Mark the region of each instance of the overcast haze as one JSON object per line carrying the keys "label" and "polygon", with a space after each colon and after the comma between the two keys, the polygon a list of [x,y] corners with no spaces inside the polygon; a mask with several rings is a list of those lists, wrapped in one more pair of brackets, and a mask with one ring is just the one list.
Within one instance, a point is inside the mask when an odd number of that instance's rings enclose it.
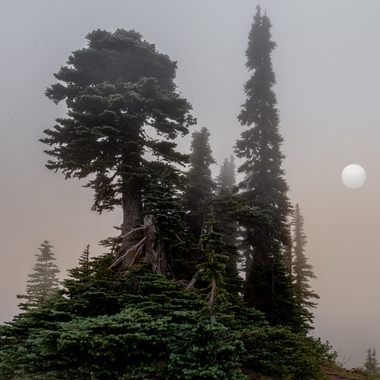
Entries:
{"label": "overcast haze", "polygon": [[[0,200],[0,322],[9,320],[18,312],[16,294],[24,292],[27,274],[31,272],[38,246],[46,238],[53,243],[63,279],[65,269],[74,266],[81,251],[89,242],[94,253],[102,252],[96,242],[113,234],[113,226],[121,223],[119,212],[98,215],[90,211],[93,194],[76,180],[65,181],[61,174],[55,174],[44,167],[47,157],[39,140],[44,129],[52,127],[55,118],[64,114],[63,105],[57,106],[43,95],[47,86],[55,82],[53,75],[66,61],[71,52],[85,46],[85,35],[94,29],[135,29],[178,63],[177,82],[180,92],[192,103],[199,127],[209,127],[214,155],[219,164],[232,152],[232,147],[242,130],[236,118],[244,98],[243,85],[249,74],[244,65],[248,34],[257,2],[208,0],[116,1],[73,0],[59,1],[9,1],[0,2],[0,68],[1,99],[0,104],[0,171],[1,177]],[[321,297],[316,313],[315,334],[331,342],[347,366],[362,365],[368,346],[380,348],[380,278],[379,274],[380,262],[380,107],[379,100],[380,78],[380,1],[261,1],[273,25],[272,34],[277,44],[273,57],[281,132],[285,139],[283,150],[287,157],[284,163],[292,201],[299,203],[305,219],[305,231],[308,236],[307,254],[318,278],[312,284]],[[345,189],[340,181],[340,173],[344,166],[352,162],[361,164],[367,171],[367,184],[359,190]],[[186,152],[189,148],[189,138],[179,144]]]}

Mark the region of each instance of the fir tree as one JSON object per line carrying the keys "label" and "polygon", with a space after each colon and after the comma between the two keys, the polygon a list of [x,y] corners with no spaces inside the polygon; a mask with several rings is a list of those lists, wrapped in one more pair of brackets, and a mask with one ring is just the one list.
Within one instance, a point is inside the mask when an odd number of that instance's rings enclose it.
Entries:
{"label": "fir tree", "polygon": [[62,171],[66,178],[76,177],[82,179],[90,177],[86,186],[92,188],[95,194],[93,209],[100,212],[121,206],[123,213],[121,248],[116,252],[117,259],[121,257],[123,266],[129,266],[142,249],[143,231],[143,209],[142,194],[148,180],[151,163],[146,153],[166,163],[174,169],[175,165],[184,165],[188,156],[179,153],[176,149],[175,139],[179,134],[184,135],[188,133],[188,127],[196,122],[190,115],[191,105],[183,98],[178,95],[174,81],[176,72],[176,63],[157,51],[154,45],[146,42],[138,32],[119,29],[112,33],[102,30],[95,30],[87,35],[88,46],[72,53],[66,66],[62,67],[54,76],[60,81],[47,89],[46,95],[56,103],[65,101],[68,111],[66,118],[59,118],[54,128],[45,130],[46,137],[40,140],[52,148],[45,151],[51,157],[46,166],[51,170]]}
{"label": "fir tree", "polygon": [[91,274],[90,250],[90,248],[89,244],[88,244],[80,256],[78,261],[79,265],[79,266],[68,270],[69,277],[75,279],[76,281],[80,281],[88,279]]}
{"label": "fir tree", "polygon": [[184,196],[186,209],[188,212],[188,219],[190,230],[194,235],[198,241],[201,237],[205,224],[206,213],[212,197],[212,192],[215,186],[211,176],[211,172],[210,165],[215,163],[209,143],[209,132],[205,127],[200,130],[193,133],[192,137],[190,161],[191,165],[188,174],[188,186]]}
{"label": "fir tree", "polygon": [[236,167],[234,157],[232,154],[229,159],[226,158],[220,168],[220,173],[217,179],[217,184],[219,193],[220,192],[228,192],[232,193],[234,187],[236,183],[235,174]]}
{"label": "fir tree", "polygon": [[319,297],[310,287],[309,281],[315,277],[312,266],[308,262],[308,260],[305,254],[305,247],[307,243],[307,239],[303,229],[304,219],[301,214],[299,205],[297,204],[295,208],[295,213],[293,221],[294,234],[293,235],[294,244],[293,248],[294,252],[294,266],[293,270],[294,274],[295,289],[296,299],[300,309],[304,325],[307,330],[311,328],[314,316],[311,310],[317,304],[312,300],[319,299]]}
{"label": "fir tree", "polygon": [[242,290],[242,278],[239,276],[238,269],[239,254],[238,249],[238,229],[237,216],[241,207],[239,200],[235,193],[235,168],[234,157],[231,155],[229,160],[225,159],[220,169],[220,173],[217,179],[217,193],[213,203],[217,223],[215,226],[216,231],[222,234],[224,243],[224,250],[229,259],[226,264],[225,277],[226,287],[227,291],[235,296]]}
{"label": "fir tree", "polygon": [[215,219],[214,211],[211,209],[207,218],[205,229],[205,233],[202,237],[200,244],[203,255],[203,260],[197,267],[198,270],[191,282],[187,285],[187,290],[191,290],[198,279],[203,280],[207,285],[207,291],[208,307],[211,323],[215,323],[216,307],[220,304],[225,292],[225,284],[224,279],[226,264],[229,258],[224,253],[224,244],[222,234],[215,231],[216,220]]}
{"label": "fir tree", "polygon": [[57,275],[59,272],[58,268],[54,262],[56,259],[52,250],[53,246],[46,239],[39,248],[40,253],[36,253],[36,263],[33,269],[33,273],[29,274],[27,282],[26,293],[25,295],[18,295],[17,298],[24,299],[27,301],[19,304],[19,309],[26,310],[35,309],[45,305],[52,294],[58,290],[58,280]]}
{"label": "fir tree", "polygon": [[[276,98],[272,88],[275,83],[275,77],[272,66],[271,54],[276,44],[271,40],[271,24],[268,17],[258,8],[249,35],[249,41],[246,53],[248,69],[254,72],[245,85],[246,100],[239,115],[239,120],[242,125],[249,128],[242,133],[234,148],[238,157],[245,160],[238,170],[246,176],[239,185],[241,195],[248,206],[257,208],[268,217],[269,222],[258,224],[254,219],[245,219],[243,226],[245,230],[244,243],[246,248],[247,262],[247,269],[245,299],[251,305],[265,312],[270,321],[278,320],[274,311],[276,302],[282,297],[287,297],[292,295],[287,291],[288,285],[282,288],[276,282],[278,278],[275,274],[283,271],[285,261],[283,255],[290,243],[290,233],[288,219],[291,209],[291,205],[287,195],[288,188],[282,167],[283,154],[281,150],[281,144],[283,140],[279,132],[279,121],[276,103]],[[287,281],[291,281],[290,276]]]}
{"label": "fir tree", "polygon": [[376,349],[372,349],[370,347],[367,351],[367,355],[366,360],[364,365],[366,372],[370,375],[378,374],[379,372],[378,364],[376,356]]}
{"label": "fir tree", "polygon": [[[167,273],[171,275],[175,278],[185,279],[189,278],[193,275],[196,264],[193,252],[195,245],[189,235],[189,229],[186,224],[184,207],[183,202],[183,192],[186,180],[185,176],[174,172],[169,166],[166,171],[163,163],[158,162],[152,165],[149,182],[143,194],[144,208],[146,215],[154,218],[156,229],[155,233],[157,237],[154,242],[151,238],[152,250],[157,256],[156,263],[162,268],[158,271],[163,274]],[[155,170],[155,166],[160,166],[159,170]],[[181,183],[177,182],[180,178]]]}

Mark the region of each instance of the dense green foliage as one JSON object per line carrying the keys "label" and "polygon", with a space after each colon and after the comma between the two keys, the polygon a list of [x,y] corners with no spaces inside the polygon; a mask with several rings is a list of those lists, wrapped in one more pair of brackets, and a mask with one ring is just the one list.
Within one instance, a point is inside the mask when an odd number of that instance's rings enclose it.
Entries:
{"label": "dense green foliage", "polygon": [[57,275],[59,271],[57,266],[54,262],[56,259],[52,250],[53,246],[46,239],[39,248],[40,253],[36,254],[36,263],[33,269],[33,273],[29,274],[27,282],[26,293],[25,295],[18,295],[17,297],[21,299],[25,299],[25,301],[19,304],[20,309],[25,310],[39,307],[45,304],[48,300],[51,294],[55,292],[58,288],[58,280]]}
{"label": "dense green foliage", "polygon": [[10,323],[0,327],[0,376],[1,380],[30,379],[74,379],[83,380],[100,379],[244,379],[242,368],[253,369],[275,377],[279,373],[289,374],[296,378],[301,372],[304,380],[314,378],[318,367],[325,355],[317,350],[318,344],[308,338],[297,335],[288,330],[268,328],[261,314],[238,301],[234,304],[226,302],[223,309],[216,308],[216,322],[210,323],[209,316],[205,309],[207,300],[201,291],[187,292],[181,284],[174,282],[143,267],[121,274],[110,267],[113,258],[108,255],[81,264],[64,282],[65,289],[53,298],[43,307],[18,316]]}

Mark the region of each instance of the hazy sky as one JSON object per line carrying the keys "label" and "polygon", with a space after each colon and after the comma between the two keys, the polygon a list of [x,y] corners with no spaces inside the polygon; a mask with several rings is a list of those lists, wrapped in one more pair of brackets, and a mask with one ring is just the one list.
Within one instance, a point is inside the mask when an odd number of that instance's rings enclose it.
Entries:
{"label": "hazy sky", "polygon": [[[113,227],[121,222],[119,213],[99,215],[91,212],[92,193],[76,180],[65,181],[62,175],[48,171],[44,166],[47,157],[39,140],[44,129],[52,127],[56,117],[64,113],[63,107],[55,105],[44,96],[45,88],[54,82],[53,74],[65,63],[71,51],[85,46],[84,36],[94,29],[135,29],[178,63],[177,83],[182,94],[192,103],[199,127],[205,126],[210,129],[212,146],[218,163],[231,153],[233,144],[242,130],[236,118],[244,98],[242,87],[249,74],[245,67],[245,52],[250,25],[255,11],[256,1],[186,0],[109,0],[21,1],[1,0],[0,5],[0,81],[1,85],[0,118],[0,242],[0,322],[9,320],[18,312],[16,294],[24,292],[27,275],[32,269],[37,248],[44,239],[50,240],[54,246],[61,270],[74,266],[79,255],[88,242],[98,254],[97,242],[113,233]],[[379,226],[380,204],[380,70],[380,1],[325,0],[321,1],[293,0],[261,1],[273,24],[273,38],[278,45],[272,57],[277,78],[276,91],[281,120],[281,131],[285,139],[283,150],[287,157],[284,163],[292,201],[299,202],[305,218],[305,227],[309,242],[307,252],[318,278],[313,284],[321,298],[316,312],[315,333],[332,343],[348,366],[362,365],[368,346],[380,348],[380,275],[380,230]],[[340,172],[345,165],[352,162],[360,163],[367,171],[368,181],[361,190],[348,190],[340,183]],[[187,151],[189,144],[188,139],[180,144]]]}

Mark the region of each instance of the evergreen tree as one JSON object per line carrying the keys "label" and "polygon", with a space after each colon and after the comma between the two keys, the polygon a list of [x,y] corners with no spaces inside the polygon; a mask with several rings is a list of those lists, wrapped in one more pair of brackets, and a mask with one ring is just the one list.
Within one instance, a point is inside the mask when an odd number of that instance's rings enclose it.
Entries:
{"label": "evergreen tree", "polygon": [[51,295],[58,290],[58,280],[57,275],[59,272],[58,268],[54,262],[56,259],[52,250],[53,246],[46,239],[39,248],[40,253],[36,253],[36,263],[33,269],[33,273],[29,274],[27,282],[26,293],[25,295],[18,295],[16,298],[25,299],[25,302],[19,304],[19,308],[23,310],[28,310],[38,308],[46,304]]}
{"label": "evergreen tree", "polygon": [[[189,235],[189,229],[186,223],[183,201],[183,193],[185,186],[186,180],[185,176],[173,172],[169,166],[166,171],[164,168],[165,164],[157,162],[155,166],[160,166],[160,170],[155,170],[154,165],[152,168],[149,182],[143,194],[144,208],[146,215],[154,218],[155,222],[157,239],[151,239],[152,252],[157,255],[157,263],[161,268],[159,272],[164,274],[168,273],[174,278],[187,279],[191,278],[194,273],[196,264],[194,254],[194,250],[197,248]],[[182,182],[178,186],[178,179]]]}
{"label": "evergreen tree", "polygon": [[148,180],[152,161],[147,159],[147,153],[172,167],[186,163],[187,156],[179,153],[176,149],[175,139],[179,134],[184,135],[188,133],[188,127],[196,122],[189,114],[191,106],[186,100],[178,95],[174,81],[176,72],[176,63],[157,51],[154,45],[146,42],[138,32],[119,29],[112,33],[102,30],[95,30],[87,35],[88,46],[72,53],[66,66],[62,67],[54,76],[60,81],[47,89],[46,95],[56,103],[65,101],[68,111],[66,118],[59,118],[54,128],[45,130],[46,137],[40,140],[52,148],[45,151],[51,157],[46,166],[51,170],[63,172],[67,178],[76,177],[82,179],[90,177],[86,186],[92,188],[95,194],[93,209],[97,211],[112,210],[116,206],[121,206],[123,213],[121,244],[122,248],[117,251],[117,259],[122,257],[121,263],[125,266],[130,266],[138,253],[144,253],[142,244],[144,228],[142,194]]}
{"label": "evergreen tree", "polygon": [[317,304],[311,300],[315,299],[319,299],[319,297],[310,287],[309,281],[315,277],[312,266],[308,262],[305,252],[305,247],[307,243],[307,239],[303,229],[304,219],[301,214],[299,205],[297,204],[295,208],[295,213],[293,221],[294,233],[294,244],[293,248],[294,252],[294,278],[296,299],[301,312],[302,319],[306,330],[311,329],[314,316],[311,310]]}
{"label": "evergreen tree", "polygon": [[69,277],[74,279],[78,281],[81,280],[85,281],[84,280],[88,279],[92,272],[90,258],[90,248],[89,244],[88,244],[80,256],[78,262],[79,266],[68,270]]}
{"label": "evergreen tree", "polygon": [[208,290],[209,293],[208,298],[208,307],[211,323],[214,323],[216,320],[215,316],[217,307],[221,305],[223,300],[225,284],[224,279],[226,264],[230,258],[224,254],[225,249],[222,236],[221,234],[215,231],[214,227],[216,223],[213,209],[208,217],[205,235],[202,238],[201,245],[204,255],[204,262],[199,265],[198,267],[201,278],[209,283]]}
{"label": "evergreen tree", "polygon": [[243,225],[245,232],[244,242],[247,254],[252,256],[248,257],[245,296],[245,300],[251,305],[265,312],[270,322],[278,321],[278,316],[275,315],[276,305],[282,297],[290,297],[286,302],[292,303],[292,292],[288,290],[291,279],[287,273],[283,273],[283,280],[287,283],[280,286],[278,274],[285,269],[284,253],[290,244],[290,232],[288,219],[291,209],[291,205],[287,195],[288,187],[284,177],[284,171],[281,166],[284,156],[280,150],[283,139],[279,132],[279,122],[275,95],[272,88],[275,83],[275,77],[272,67],[271,54],[276,44],[271,40],[271,24],[267,16],[261,14],[261,10],[258,6],[250,32],[248,46],[246,53],[248,69],[254,72],[245,85],[246,100],[239,115],[240,124],[249,128],[241,134],[241,138],[236,142],[235,151],[237,156],[246,160],[239,168],[239,172],[244,173],[246,178],[239,184],[242,197],[250,207],[255,207],[268,216],[268,222],[259,224],[254,219],[246,219]]}
{"label": "evergreen tree", "polygon": [[188,221],[191,233],[195,236],[198,241],[200,240],[205,224],[206,213],[212,197],[212,191],[216,187],[212,179],[210,165],[215,163],[209,143],[209,132],[206,127],[200,130],[193,133],[192,137],[190,161],[191,165],[188,174],[188,186],[184,196],[186,210],[188,211]]}
{"label": "evergreen tree", "polygon": [[378,374],[379,372],[378,364],[376,356],[376,349],[372,349],[370,347],[367,351],[367,355],[366,360],[364,366],[367,373],[371,375]]}
{"label": "evergreen tree", "polygon": [[238,269],[239,254],[238,249],[238,227],[237,218],[241,205],[238,198],[235,193],[235,168],[234,157],[231,155],[230,159],[225,159],[220,169],[220,173],[217,179],[217,193],[213,203],[217,223],[214,230],[222,234],[224,243],[224,252],[229,258],[226,264],[225,277],[226,287],[227,291],[236,297],[242,289],[242,278],[239,276]]}
{"label": "evergreen tree", "polygon": [[231,155],[229,160],[226,158],[223,163],[223,164],[220,168],[220,173],[217,179],[218,191],[221,192],[228,192],[232,193],[234,187],[236,183],[235,174],[236,167],[234,157],[235,156]]}

